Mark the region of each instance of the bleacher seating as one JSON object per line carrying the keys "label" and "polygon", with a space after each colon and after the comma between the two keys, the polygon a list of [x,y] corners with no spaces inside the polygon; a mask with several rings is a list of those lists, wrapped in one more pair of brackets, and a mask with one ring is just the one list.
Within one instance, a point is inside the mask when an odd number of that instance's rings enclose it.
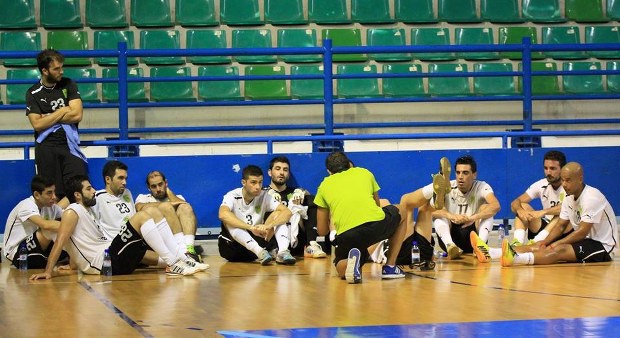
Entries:
{"label": "bleacher seating", "polygon": [[38,81],[39,81],[40,73],[37,68],[21,68],[19,69],[8,69],[6,76],[8,80],[24,80],[28,79],[32,80],[32,83],[26,84],[7,84],[6,88],[7,94],[7,103],[12,104],[16,104],[25,103],[26,90]]}
{"label": "bleacher seating", "polygon": [[[39,32],[21,31],[2,31],[0,34],[0,49],[4,51],[40,51],[42,48],[41,35]],[[5,66],[36,66],[36,60],[33,58],[14,58],[12,59],[4,59],[3,62]]]}
{"label": "bleacher seating", "polygon": [[[187,49],[218,49],[227,48],[227,31],[220,29],[188,29],[186,32],[186,45]],[[186,61],[194,64],[222,64],[231,62],[230,56],[223,55],[221,56],[188,56]]]}
{"label": "bleacher seating", "polygon": [[[603,76],[599,74],[594,74],[590,75],[562,75],[563,92],[569,94],[600,93],[604,93],[603,80]],[[563,71],[601,71],[601,62],[578,62],[572,61],[563,63]]]}
{"label": "bleacher seating", "polygon": [[[292,79],[290,87],[291,97],[294,99],[316,99],[323,98],[324,94],[323,85],[323,79]],[[291,68],[291,75],[319,75],[323,74],[324,69],[322,65],[293,65]]]}
{"label": "bleacher seating", "polygon": [[610,20],[603,14],[603,7],[602,0],[565,0],[565,8],[566,18],[572,21],[581,22],[607,22]]}
{"label": "bleacher seating", "polygon": [[607,17],[611,20],[619,21],[620,19],[620,0],[607,0],[606,3],[606,13]]}
{"label": "bleacher seating", "polygon": [[[403,46],[407,45],[406,41],[405,30],[401,28],[373,28],[367,30],[367,46]],[[369,55],[371,59],[381,62],[394,61],[411,61],[412,57],[410,53],[376,53]]]}
{"label": "bleacher seating", "polygon": [[351,22],[348,13],[345,0],[308,0],[308,13],[309,21],[319,24],[342,24]]}
{"label": "bleacher seating", "polygon": [[[134,32],[130,30],[98,30],[93,33],[94,41],[94,50],[117,50],[119,42],[125,42],[127,45],[127,49],[135,49],[135,41]],[[119,60],[115,57],[98,57],[94,59],[96,63],[102,66],[116,65]],[[133,57],[128,57],[126,62],[130,65],[136,65],[138,62],[137,58]]]}
{"label": "bleacher seating", "polygon": [[80,1],[70,0],[40,0],[40,20],[41,26],[47,29],[74,28],[82,28],[82,21],[80,9]]}
{"label": "bleacher seating", "polygon": [[292,25],[307,24],[308,21],[305,16],[302,0],[265,0],[264,5],[264,13],[265,21],[274,25]]}
{"label": "bleacher seating", "polygon": [[185,27],[217,26],[220,23],[216,20],[215,9],[215,0],[176,0],[175,5],[175,20],[176,24]]}
{"label": "bleacher seating", "polygon": [[[277,34],[277,47],[316,47],[318,44],[316,30],[307,28],[303,29],[299,29],[278,29]],[[305,55],[281,55],[280,57],[284,62],[291,63],[320,62],[322,59],[322,55]]]}
{"label": "bleacher seating", "polygon": [[[240,88],[240,81],[236,79],[235,80],[209,81],[198,81],[198,98],[205,101],[213,101],[217,100],[232,101],[238,101],[243,99]],[[198,69],[198,76],[216,76],[221,77],[238,76],[239,72],[238,67],[226,65],[224,66],[200,66]]]}
{"label": "bleacher seating", "polygon": [[85,14],[87,27],[95,28],[123,28],[128,26],[125,4],[125,0],[86,0],[86,9]]}
{"label": "bleacher seating", "polygon": [[[361,30],[357,28],[331,28],[322,30],[322,39],[332,39],[332,47],[343,46],[362,46]],[[366,54],[333,54],[333,62],[351,62],[366,61],[367,58]]]}
{"label": "bleacher seating", "polygon": [[[500,27],[498,35],[499,44],[521,44],[524,37],[528,37],[531,39],[531,43],[535,44],[539,43],[536,27],[509,26],[511,27]],[[503,58],[507,58],[513,60],[518,60],[522,58],[521,52],[501,52],[500,54]],[[541,59],[545,56],[540,52],[532,52],[532,59]]]}
{"label": "bleacher seating", "polygon": [[[551,95],[560,93],[560,89],[558,80],[558,76],[554,75],[532,75],[532,94],[537,95]],[[557,71],[557,64],[554,62],[543,62],[540,61],[536,62],[532,62],[532,72],[549,71]],[[518,91],[522,92],[523,85],[523,81],[520,77],[518,83],[519,84]],[[519,64],[519,70],[522,70],[522,64]]]}
{"label": "bleacher seating", "polygon": [[480,6],[481,18],[483,21],[487,21],[495,23],[520,23],[525,21],[520,15],[518,0],[480,0]]}
{"label": "bleacher seating", "polygon": [[[579,27],[575,26],[549,26],[541,28],[542,44],[579,44],[581,43]],[[545,52],[545,56],[549,58],[560,59],[582,59],[586,58],[586,54],[582,51],[551,51]]]}
{"label": "bleacher seating", "polygon": [[[512,95],[516,94],[513,76],[498,76],[480,77],[476,76],[474,79],[473,85],[474,94],[479,95]],[[474,72],[509,72],[513,71],[512,63],[505,62],[499,63],[485,62],[487,63],[478,63],[474,64]]]}
{"label": "bleacher seating", "polygon": [[258,2],[258,0],[220,0],[220,21],[225,24],[232,26],[239,25],[263,25],[263,20],[261,17]]}
{"label": "bleacher seating", "polygon": [[395,0],[395,17],[397,21],[409,24],[426,23],[434,23],[438,21],[433,8],[433,0]]}
{"label": "bleacher seating", "polygon": [[[96,71],[92,68],[88,68],[64,67],[64,72],[63,76],[71,79],[77,82],[81,79],[92,79],[97,77]],[[97,85],[97,83],[80,83],[78,84],[81,98],[83,102],[87,102],[91,103],[100,102]]]}
{"label": "bleacher seating", "polygon": [[0,29],[33,29],[37,27],[35,17],[34,0],[0,0],[0,7],[3,11],[0,11]]}
{"label": "bleacher seating", "polygon": [[438,0],[438,16],[439,20],[451,23],[472,23],[481,22],[477,14],[476,5],[476,0]]}
{"label": "bleacher seating", "polygon": [[[447,28],[411,28],[411,45],[418,46],[444,46],[451,45],[449,29]],[[456,56],[451,52],[444,52],[440,53],[414,53],[414,58],[424,61],[448,61],[455,60]]]}
{"label": "bleacher seating", "polygon": [[[127,88],[127,96],[129,102],[142,102],[147,101],[145,86],[145,82],[129,82]],[[118,83],[108,82],[106,83],[102,83],[102,100],[108,102],[118,102],[119,95],[118,90]],[[118,68],[115,67],[111,68],[102,68],[102,78],[118,78]],[[142,69],[138,67],[132,67],[127,69],[128,78],[144,77],[144,73]]]}
{"label": "bleacher seating", "polygon": [[[382,91],[384,96],[389,97],[402,97],[425,96],[424,86],[422,77],[413,77],[409,78],[382,78]],[[422,73],[419,65],[407,63],[396,63],[394,64],[384,64],[383,67],[382,73],[387,74],[417,74]]]}
{"label": "bleacher seating", "polygon": [[[487,27],[477,28],[479,27],[460,27],[455,29],[455,45],[487,45],[494,44],[493,30]],[[491,60],[500,58],[498,52],[463,52],[458,54],[458,57],[467,60]]]}
{"label": "bleacher seating", "polygon": [[522,0],[522,16],[529,21],[537,23],[544,23],[565,22],[566,20],[560,11],[559,0]]}
{"label": "bleacher seating", "polygon": [[[155,102],[164,101],[195,101],[196,99],[193,93],[192,85],[192,81],[159,81],[150,83],[150,99]],[[191,76],[191,69],[187,66],[156,66],[150,68],[150,77],[154,78],[169,77],[187,77]]]}
{"label": "bleacher seating", "polygon": [[[620,34],[618,26],[587,26],[585,29],[585,43],[593,43],[597,44],[604,43],[620,43]],[[610,50],[608,51],[589,51],[589,55],[596,58],[603,59],[615,59],[620,58],[620,51],[614,50]]]}
{"label": "bleacher seating", "polygon": [[[272,48],[272,38],[271,31],[267,29],[245,29],[241,30],[232,30],[232,48]],[[272,55],[241,55],[239,56],[234,56],[235,61],[242,64],[253,63],[275,63],[278,59]]]}
{"label": "bleacher seating", "polygon": [[[377,78],[354,78],[350,79],[337,79],[337,96],[340,98],[367,97],[375,97],[379,96],[379,87]],[[351,64],[339,64],[337,67],[337,74],[376,74],[377,70],[375,65]]]}
{"label": "bleacher seating", "polygon": [[[434,96],[463,96],[472,94],[471,93],[468,77],[430,77],[428,80],[429,95]],[[441,73],[459,73],[468,72],[468,68],[467,64],[461,63],[433,63],[428,65],[428,73],[432,74]]]}
{"label": "bleacher seating", "polygon": [[171,15],[171,11],[170,0],[131,0],[130,13],[131,25],[141,28],[162,27],[172,27],[173,23]]}
{"label": "bleacher seating", "polygon": [[[54,30],[52,31],[47,31],[47,48],[59,50],[89,50],[88,32],[81,30],[77,31],[65,30]],[[70,58],[66,57],[64,64],[68,66],[86,66],[91,64],[90,58]]]}
{"label": "bleacher seating", "polygon": [[358,22],[364,24],[382,24],[395,22],[391,15],[389,5],[390,1],[386,0],[351,0],[351,17],[354,22]]}
{"label": "bleacher seating", "polygon": [[[180,49],[180,34],[178,30],[161,30],[149,29],[140,31],[140,49]],[[184,63],[184,59],[179,56],[149,56],[142,58],[142,62],[148,65],[178,65]]]}
{"label": "bleacher seating", "polygon": [[[620,93],[620,74],[607,74],[606,77],[606,81],[607,91],[614,93]],[[606,70],[620,71],[620,61],[606,61]]]}
{"label": "bleacher seating", "polygon": [[[245,80],[245,97],[250,100],[269,100],[288,99],[289,97],[287,91],[286,80],[282,79],[274,79],[270,80]],[[255,65],[245,66],[244,71],[245,75],[258,76],[268,76],[285,75],[285,68],[281,66]]]}

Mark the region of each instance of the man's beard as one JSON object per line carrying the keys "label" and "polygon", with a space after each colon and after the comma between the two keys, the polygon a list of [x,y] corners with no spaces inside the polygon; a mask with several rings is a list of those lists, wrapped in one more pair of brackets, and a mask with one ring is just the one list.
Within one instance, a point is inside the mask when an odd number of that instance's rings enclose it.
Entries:
{"label": "man's beard", "polygon": [[83,201],[83,205],[86,207],[91,207],[96,205],[96,200],[94,197],[89,199],[88,198],[84,198]]}

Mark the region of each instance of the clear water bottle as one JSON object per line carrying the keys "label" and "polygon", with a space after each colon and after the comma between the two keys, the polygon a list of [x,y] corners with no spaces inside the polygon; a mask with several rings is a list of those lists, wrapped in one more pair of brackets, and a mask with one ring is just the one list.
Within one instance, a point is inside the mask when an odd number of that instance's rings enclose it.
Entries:
{"label": "clear water bottle", "polygon": [[18,267],[20,271],[27,271],[28,269],[28,252],[27,247],[25,242],[20,245],[20,246],[18,250]]}
{"label": "clear water bottle", "polygon": [[503,224],[499,224],[498,229],[498,247],[501,247],[506,234],[505,228]]}
{"label": "clear water bottle", "polygon": [[112,275],[112,265],[111,258],[109,253],[109,249],[105,249],[104,253],[103,262],[101,273],[101,275],[105,276],[106,277],[111,277]]}
{"label": "clear water bottle", "polygon": [[419,249],[417,241],[413,241],[412,245],[411,254],[412,265],[419,265],[420,263],[420,249]]}

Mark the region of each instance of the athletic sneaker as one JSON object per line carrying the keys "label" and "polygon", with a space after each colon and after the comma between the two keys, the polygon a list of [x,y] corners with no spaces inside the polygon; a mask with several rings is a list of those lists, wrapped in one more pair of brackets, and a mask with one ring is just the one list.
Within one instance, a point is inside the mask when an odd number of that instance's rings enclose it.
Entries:
{"label": "athletic sneaker", "polygon": [[524,244],[522,243],[517,239],[515,238],[509,243],[513,246],[520,246]]}
{"label": "athletic sneaker", "polygon": [[188,258],[185,260],[185,264],[196,269],[198,271],[204,271],[208,269],[209,267],[209,265],[208,264],[195,261],[193,258]]}
{"label": "athletic sneaker", "polygon": [[489,246],[483,241],[478,236],[475,231],[470,231],[470,242],[472,246],[474,253],[480,263],[486,263],[490,262],[491,258],[489,252]]}
{"label": "athletic sneaker", "polygon": [[453,243],[451,243],[447,245],[447,252],[448,256],[450,259],[454,259],[458,258],[462,255],[463,251],[462,249],[457,246]]}
{"label": "athletic sneaker", "polygon": [[434,202],[433,207],[438,210],[443,209],[445,202],[445,196],[447,191],[449,191],[449,184],[446,184],[444,177],[440,174],[433,174],[433,194]]}
{"label": "athletic sneaker", "polygon": [[405,277],[405,273],[397,266],[392,266],[384,265],[382,269],[382,279],[394,279],[403,278]]}
{"label": "athletic sneaker", "polygon": [[352,284],[361,283],[362,279],[360,268],[360,260],[361,254],[358,248],[352,248],[349,252],[347,261],[347,265],[345,273],[345,278],[348,283]]}
{"label": "athletic sneaker", "polygon": [[504,267],[508,267],[513,265],[513,261],[516,254],[516,253],[510,244],[509,245],[508,239],[504,239],[502,243],[502,248],[501,265]]}
{"label": "athletic sneaker", "polygon": [[273,257],[271,256],[267,250],[263,249],[259,255],[258,254],[258,259],[262,266],[263,265],[268,265],[273,261]]}
{"label": "athletic sneaker", "polygon": [[451,168],[451,164],[448,158],[444,157],[443,156],[440,160],[440,174],[443,176],[447,186],[447,188],[446,195],[450,190],[450,184]]}
{"label": "athletic sneaker", "polygon": [[278,253],[276,257],[276,263],[286,265],[293,265],[296,263],[296,259],[291,255],[289,250],[285,250],[285,251]]}
{"label": "athletic sneaker", "polygon": [[198,270],[194,267],[187,265],[184,260],[180,259],[179,259],[172,265],[167,266],[165,272],[169,275],[182,275],[184,276],[191,275],[197,272]]}
{"label": "athletic sneaker", "polygon": [[319,243],[315,241],[310,241],[308,247],[307,245],[304,251],[304,257],[311,258],[325,258],[327,255],[323,250]]}
{"label": "athletic sneaker", "polygon": [[185,254],[187,257],[197,262],[201,263],[202,261],[201,257],[197,254],[195,252],[193,253],[189,251],[188,250]]}

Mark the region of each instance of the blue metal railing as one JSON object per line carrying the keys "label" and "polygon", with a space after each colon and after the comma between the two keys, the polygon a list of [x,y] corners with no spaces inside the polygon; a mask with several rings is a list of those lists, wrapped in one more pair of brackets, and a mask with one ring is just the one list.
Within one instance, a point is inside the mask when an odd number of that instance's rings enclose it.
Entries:
{"label": "blue metal railing", "polygon": [[[532,108],[534,100],[550,100],[619,99],[620,94],[593,94],[533,95],[532,90],[532,80],[533,76],[556,75],[620,75],[620,71],[609,70],[593,71],[556,71],[552,72],[532,71],[532,53],[550,51],[592,51],[620,49],[620,44],[591,44],[543,45],[531,44],[530,38],[524,38],[522,44],[504,45],[403,46],[395,47],[333,47],[330,40],[325,40],[322,47],[299,48],[215,49],[148,50],[128,49],[125,43],[120,43],[117,50],[63,51],[66,57],[114,57],[118,59],[118,69],[127,69],[127,59],[134,57],[165,56],[201,56],[284,55],[319,54],[323,56],[324,73],[320,75],[238,76],[149,77],[128,77],[127,72],[119,72],[118,78],[80,79],[76,82],[93,83],[118,83],[119,102],[109,103],[85,103],[84,108],[119,108],[119,128],[92,128],[80,130],[85,134],[118,134],[118,141],[95,141],[81,142],[85,145],[112,146],[117,145],[213,143],[248,142],[266,142],[269,153],[273,142],[362,139],[391,139],[490,137],[502,137],[504,145],[508,137],[545,136],[605,135],[617,135],[620,131],[612,129],[604,130],[557,132],[533,132],[533,125],[564,124],[620,124],[620,119],[534,120]],[[323,99],[239,101],[175,102],[128,102],[128,84],[133,82],[262,80],[267,79],[323,79]],[[323,105],[323,123],[290,125],[165,127],[130,128],[128,114],[130,108],[151,107],[245,106],[287,105],[318,104]],[[415,74],[333,74],[333,54],[400,53],[485,52],[520,52],[522,56],[522,71],[505,72],[419,73]],[[406,102],[456,102],[461,101],[522,101],[523,120],[406,122],[360,123],[334,123],[334,104]],[[389,98],[385,97],[367,98],[334,98],[332,79],[427,77],[488,77],[492,76],[515,76],[521,78],[523,85],[522,92],[504,96],[465,96]],[[283,130],[320,130],[326,136],[290,136],[223,138],[196,138],[185,140],[129,140],[129,134],[136,133],[228,131],[239,130]],[[335,135],[334,130],[348,128],[382,128],[436,126],[492,126],[520,126],[524,132],[458,133],[362,135]],[[36,58],[36,52],[14,52],[0,51],[0,59],[11,58]],[[26,157],[31,144],[24,142],[0,143],[0,148],[23,148]],[[0,135],[18,135],[31,134],[32,130],[0,130]],[[0,105],[0,110],[25,109],[23,104]],[[31,83],[31,80],[0,80],[0,84]]]}

